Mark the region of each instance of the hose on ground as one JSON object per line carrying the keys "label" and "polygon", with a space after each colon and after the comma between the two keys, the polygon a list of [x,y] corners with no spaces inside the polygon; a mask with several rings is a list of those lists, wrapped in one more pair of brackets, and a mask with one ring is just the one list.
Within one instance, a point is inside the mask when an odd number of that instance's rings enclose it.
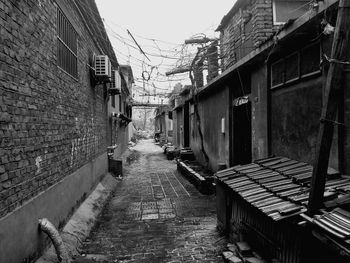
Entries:
{"label": "hose on ground", "polygon": [[71,263],[70,259],[67,252],[62,239],[54,225],[46,218],[41,218],[43,219],[39,219],[39,224],[41,231],[42,231],[48,235],[54,246],[57,256],[58,259],[60,263]]}

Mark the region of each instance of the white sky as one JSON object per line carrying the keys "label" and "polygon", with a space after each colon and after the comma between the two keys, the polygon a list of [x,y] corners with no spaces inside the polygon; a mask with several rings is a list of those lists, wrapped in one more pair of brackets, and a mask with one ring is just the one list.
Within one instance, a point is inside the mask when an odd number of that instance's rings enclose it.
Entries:
{"label": "white sky", "polygon": [[[219,36],[213,32],[219,24],[223,16],[227,14],[234,4],[235,0],[204,1],[202,0],[179,0],[175,1],[155,0],[146,1],[138,0],[119,1],[105,0],[95,0],[101,16],[104,20],[106,29],[115,51],[117,57],[120,64],[130,64],[133,69],[135,80],[135,86],[134,91],[140,94],[150,93],[152,97],[144,96],[140,97],[144,100],[152,102],[161,100],[158,95],[169,92],[178,81],[184,84],[190,84],[188,73],[173,76],[169,78],[165,77],[165,73],[176,66],[180,66],[188,64],[196,51],[196,46],[184,46],[184,40],[198,34],[203,33],[209,37]],[[150,61],[141,54],[136,45],[128,34],[126,29],[129,29],[141,47],[146,53]],[[145,83],[146,91],[142,89],[143,83],[142,73],[144,71]],[[151,78],[147,81],[149,74]]]}

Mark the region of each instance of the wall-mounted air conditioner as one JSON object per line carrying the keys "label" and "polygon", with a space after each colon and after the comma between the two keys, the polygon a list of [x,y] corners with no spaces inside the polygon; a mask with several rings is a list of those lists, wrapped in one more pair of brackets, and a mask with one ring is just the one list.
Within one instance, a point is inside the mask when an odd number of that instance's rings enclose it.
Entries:
{"label": "wall-mounted air conditioner", "polygon": [[111,78],[111,82],[110,93],[113,95],[120,94],[121,92],[121,78],[119,72],[116,70],[112,70]]}
{"label": "wall-mounted air conditioner", "polygon": [[101,79],[110,81],[111,79],[111,71],[112,73],[111,63],[107,55],[97,55],[95,58],[95,75],[96,77]]}

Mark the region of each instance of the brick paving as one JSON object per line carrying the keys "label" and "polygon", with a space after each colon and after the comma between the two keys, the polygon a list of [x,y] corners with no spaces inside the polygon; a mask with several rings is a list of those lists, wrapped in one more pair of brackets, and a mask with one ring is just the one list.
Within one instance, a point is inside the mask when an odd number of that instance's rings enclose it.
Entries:
{"label": "brick paving", "polygon": [[83,253],[85,253],[87,258],[92,258],[96,261],[113,262],[223,262],[221,256],[226,240],[216,231],[215,196],[203,195],[192,185],[176,171],[176,162],[166,160],[161,148],[157,146],[150,140],[140,141],[135,148],[140,157],[124,168],[124,178],[118,186],[112,198],[100,217],[97,224],[91,235],[84,243]]}

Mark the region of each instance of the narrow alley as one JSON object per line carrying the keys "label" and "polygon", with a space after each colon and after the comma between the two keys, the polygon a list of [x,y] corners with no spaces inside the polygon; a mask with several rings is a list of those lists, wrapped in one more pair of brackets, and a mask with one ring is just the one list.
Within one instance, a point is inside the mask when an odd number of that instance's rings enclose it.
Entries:
{"label": "narrow alley", "polygon": [[168,161],[163,154],[162,149],[151,140],[142,140],[134,148],[137,159],[124,168],[124,177],[118,186],[112,198],[100,217],[94,230],[84,244],[84,252],[87,258],[92,258],[96,260],[111,262],[222,262],[221,252],[226,242],[224,237],[219,235],[216,229],[215,200],[215,195],[207,196],[203,195],[192,185],[176,171],[176,161]]}

